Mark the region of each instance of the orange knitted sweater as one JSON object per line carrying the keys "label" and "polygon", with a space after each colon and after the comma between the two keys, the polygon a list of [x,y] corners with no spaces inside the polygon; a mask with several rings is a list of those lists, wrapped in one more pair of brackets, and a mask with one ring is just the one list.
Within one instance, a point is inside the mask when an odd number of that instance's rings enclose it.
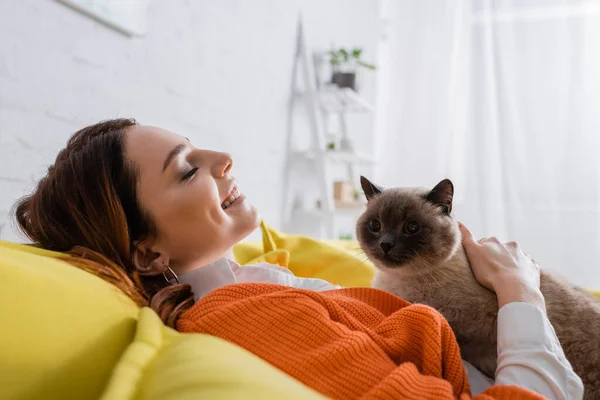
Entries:
{"label": "orange knitted sweater", "polygon": [[[457,342],[447,322],[438,312],[424,305],[413,305],[389,293],[370,288],[350,288],[317,293],[312,291],[269,284],[245,283],[222,287],[212,292],[183,314],[177,324],[179,331],[211,334],[234,343],[252,352],[303,383],[331,398],[340,399],[471,399],[470,391]],[[544,398],[534,393],[517,387],[495,386],[474,398],[479,400],[498,399],[524,400]]]}

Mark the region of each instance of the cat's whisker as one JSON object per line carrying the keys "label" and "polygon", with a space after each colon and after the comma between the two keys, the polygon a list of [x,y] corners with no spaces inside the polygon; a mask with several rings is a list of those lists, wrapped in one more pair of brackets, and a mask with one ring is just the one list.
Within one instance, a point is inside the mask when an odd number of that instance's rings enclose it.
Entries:
{"label": "cat's whisker", "polygon": [[420,263],[424,264],[427,268],[421,269],[419,271],[421,275],[425,273],[428,269],[432,269],[433,266],[426,260],[419,255],[415,250],[413,253],[413,255]]}
{"label": "cat's whisker", "polygon": [[435,272],[440,276],[454,283],[460,284],[461,282],[461,280],[454,276],[453,276],[446,272],[442,269],[436,269]]}
{"label": "cat's whisker", "polygon": [[357,246],[351,246],[346,248],[349,250],[355,251],[358,250],[362,250],[361,246],[359,245],[355,245]]}
{"label": "cat's whisker", "polygon": [[[426,285],[430,293],[432,292],[431,283],[427,276],[427,271],[429,267],[425,268],[421,268],[416,271],[414,276],[418,279],[424,284]],[[417,259],[420,262],[427,265],[427,264],[426,260],[422,259],[416,251],[412,252],[413,257]]]}
{"label": "cat's whisker", "polygon": [[433,271],[429,271],[429,275],[430,274],[432,278],[439,287],[441,289],[443,289],[443,285],[440,283],[439,282],[435,277],[433,273]]}
{"label": "cat's whisker", "polygon": [[435,270],[431,264],[417,254],[415,254],[416,258],[418,258],[420,262],[421,262],[426,265],[426,267],[423,271],[429,276],[430,276],[433,281],[441,288],[443,288],[443,287],[435,277],[432,272],[435,271]]}
{"label": "cat's whisker", "polygon": [[366,255],[366,253],[365,252],[361,250],[361,251],[354,253],[352,253],[345,257],[343,257],[341,261],[342,261],[358,256]]}
{"label": "cat's whisker", "polygon": [[450,276],[450,275],[443,273],[439,270],[434,270],[433,272],[440,278],[447,283],[448,281],[452,283],[460,283],[460,281],[455,278]]}
{"label": "cat's whisker", "polygon": [[360,266],[364,265],[368,262],[370,262],[370,260],[368,256],[365,252],[361,252],[359,253],[350,255],[346,257],[345,257],[337,263],[335,264],[338,265],[344,263],[353,266]]}
{"label": "cat's whisker", "polygon": [[364,260],[360,260],[356,259],[357,263],[351,264],[352,266],[356,267],[364,265],[371,260],[366,259]]}
{"label": "cat's whisker", "polygon": [[415,252],[414,256],[423,264],[426,266],[425,271],[429,273],[430,276],[431,274],[435,272],[438,276],[455,282],[459,282],[459,281],[449,275],[433,265]]}
{"label": "cat's whisker", "polygon": [[364,261],[368,260],[368,257],[365,252],[358,252],[360,253],[352,254],[350,255],[341,259],[338,263],[342,263],[355,259],[361,259],[364,255],[365,259]]}
{"label": "cat's whisker", "polygon": [[433,272],[434,270],[427,268],[426,271],[426,273],[435,283],[436,284],[441,288],[442,286],[437,280],[434,275]]}
{"label": "cat's whisker", "polygon": [[423,277],[422,281],[427,287],[429,294],[432,294],[433,292],[432,281],[429,277],[430,275],[427,271],[423,271],[423,272],[420,276],[422,279]]}

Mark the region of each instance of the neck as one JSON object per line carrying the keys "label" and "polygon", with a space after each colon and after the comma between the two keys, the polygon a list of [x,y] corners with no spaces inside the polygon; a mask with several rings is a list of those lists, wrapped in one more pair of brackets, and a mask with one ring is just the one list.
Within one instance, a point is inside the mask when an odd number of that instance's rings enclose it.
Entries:
{"label": "neck", "polygon": [[223,258],[227,258],[236,261],[233,252],[233,248],[229,248],[226,252],[215,258],[203,258],[194,260],[189,262],[178,264],[171,264],[170,266],[175,272],[179,276],[188,273],[197,269],[213,263],[218,260]]}
{"label": "neck", "polygon": [[226,285],[236,283],[235,273],[232,269],[233,262],[224,257],[211,263],[187,272],[179,277],[180,282],[190,285],[196,301],[203,297],[213,290]]}

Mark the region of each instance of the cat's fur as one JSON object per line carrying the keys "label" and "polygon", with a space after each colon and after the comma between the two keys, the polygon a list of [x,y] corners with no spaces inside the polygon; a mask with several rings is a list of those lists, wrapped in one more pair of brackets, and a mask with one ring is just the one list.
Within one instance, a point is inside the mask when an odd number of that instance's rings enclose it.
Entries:
{"label": "cat's fur", "polygon": [[[461,350],[462,357],[490,377],[494,376],[497,357],[496,343],[498,306],[495,294],[478,284],[473,275],[461,244],[461,238],[457,223],[450,217],[454,187],[449,180],[442,181],[434,189],[406,188],[383,189],[361,177],[362,186],[368,200],[367,209],[357,222],[356,232],[361,247],[378,268],[372,286],[393,293],[411,302],[429,305],[443,314],[453,329]],[[585,399],[600,399],[600,303],[582,290],[542,270],[541,275],[541,290],[545,298],[547,313],[566,355],[585,385]],[[419,228],[415,234],[407,227],[410,222],[416,223]],[[375,233],[378,224],[370,225],[372,220],[377,220],[381,228]]]}

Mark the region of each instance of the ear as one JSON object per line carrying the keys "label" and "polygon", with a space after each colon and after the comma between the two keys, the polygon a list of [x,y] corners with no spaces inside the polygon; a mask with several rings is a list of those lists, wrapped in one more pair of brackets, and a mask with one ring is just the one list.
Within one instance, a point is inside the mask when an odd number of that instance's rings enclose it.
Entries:
{"label": "ear", "polygon": [[375,195],[379,194],[384,190],[383,187],[374,184],[368,180],[368,179],[363,176],[360,177],[361,186],[368,201],[372,199]]}
{"label": "ear", "polygon": [[152,250],[148,244],[138,243],[135,247],[133,258],[134,265],[140,275],[147,276],[153,276],[158,275],[166,271],[170,260],[164,254]]}
{"label": "ear", "polygon": [[444,179],[439,183],[427,194],[426,199],[431,202],[444,208],[445,213],[450,214],[452,209],[452,205],[454,189],[452,182],[448,179]]}

